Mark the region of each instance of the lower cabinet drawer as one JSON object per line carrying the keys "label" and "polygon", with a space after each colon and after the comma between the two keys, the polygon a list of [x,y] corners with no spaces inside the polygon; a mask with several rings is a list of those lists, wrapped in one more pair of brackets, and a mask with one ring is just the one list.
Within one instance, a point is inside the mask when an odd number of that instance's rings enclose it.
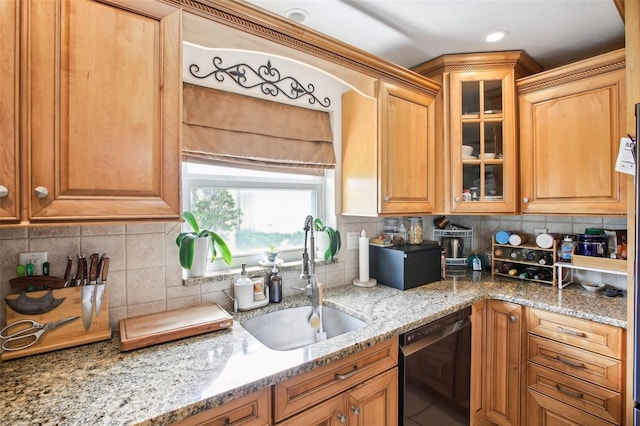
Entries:
{"label": "lower cabinet drawer", "polygon": [[232,426],[236,425],[249,426],[267,426],[271,423],[270,398],[270,390],[267,388],[225,403],[222,405],[200,413],[174,424],[181,426]]}
{"label": "lower cabinet drawer", "polygon": [[278,422],[342,392],[397,365],[398,359],[398,338],[393,338],[386,341],[329,364],[320,367],[296,377],[274,385],[274,421]]}
{"label": "lower cabinet drawer", "polygon": [[529,361],[570,375],[619,392],[622,387],[622,363],[614,359],[602,356],[567,345],[535,336],[529,334],[528,343],[528,357]]}
{"label": "lower cabinet drawer", "polygon": [[527,393],[527,426],[565,426],[587,425],[590,426],[612,426],[611,423],[542,394],[528,388]]}
{"label": "lower cabinet drawer", "polygon": [[599,387],[556,371],[545,368],[529,362],[528,367],[528,388],[549,396],[562,402],[616,424],[620,424],[622,416],[622,399],[620,393]]}

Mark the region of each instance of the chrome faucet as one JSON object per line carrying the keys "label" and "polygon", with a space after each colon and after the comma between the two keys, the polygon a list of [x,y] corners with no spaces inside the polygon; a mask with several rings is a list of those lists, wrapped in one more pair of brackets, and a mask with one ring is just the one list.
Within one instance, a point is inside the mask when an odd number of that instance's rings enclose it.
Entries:
{"label": "chrome faucet", "polygon": [[[300,276],[301,279],[307,280],[307,285],[304,292],[311,298],[312,308],[316,309],[321,305],[319,288],[315,274],[315,247],[314,224],[314,220],[312,216],[308,215],[305,220],[303,229],[305,232],[305,241],[304,250],[302,256],[302,272]],[[309,244],[311,253],[310,256],[307,244]]]}

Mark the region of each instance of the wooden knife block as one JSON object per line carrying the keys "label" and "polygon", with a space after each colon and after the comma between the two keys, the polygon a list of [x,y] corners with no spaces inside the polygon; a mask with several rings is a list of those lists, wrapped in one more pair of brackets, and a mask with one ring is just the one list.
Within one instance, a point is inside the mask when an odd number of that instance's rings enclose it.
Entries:
{"label": "wooden knife block", "polygon": [[[111,339],[111,330],[109,324],[108,301],[108,284],[105,289],[102,308],[99,317],[96,317],[94,308],[91,326],[87,332],[84,328],[82,318],[82,287],[73,287],[51,290],[55,299],[66,298],[61,304],[49,312],[36,315],[27,315],[18,313],[8,306],[4,300],[6,311],[6,326],[19,320],[28,319],[36,321],[43,324],[64,318],[78,316],[77,320],[71,322],[44,333],[36,344],[27,348],[14,351],[2,351],[1,360],[7,360],[61,349],[104,340]],[[44,296],[49,290],[26,293],[28,297],[38,298]],[[9,294],[6,299],[17,299],[20,294]]]}

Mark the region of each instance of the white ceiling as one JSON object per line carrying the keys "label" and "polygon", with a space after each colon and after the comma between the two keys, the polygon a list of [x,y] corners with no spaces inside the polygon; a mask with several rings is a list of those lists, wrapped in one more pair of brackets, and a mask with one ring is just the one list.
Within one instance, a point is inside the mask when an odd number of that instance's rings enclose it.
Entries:
{"label": "white ceiling", "polygon": [[[588,57],[624,46],[624,27],[623,22],[612,0],[345,0],[246,0],[281,16],[290,9],[299,8],[310,14],[306,26],[394,63],[409,68],[444,54],[510,50],[524,50],[546,69]],[[496,30],[507,30],[508,36],[501,41],[491,44],[483,40],[484,35]]]}

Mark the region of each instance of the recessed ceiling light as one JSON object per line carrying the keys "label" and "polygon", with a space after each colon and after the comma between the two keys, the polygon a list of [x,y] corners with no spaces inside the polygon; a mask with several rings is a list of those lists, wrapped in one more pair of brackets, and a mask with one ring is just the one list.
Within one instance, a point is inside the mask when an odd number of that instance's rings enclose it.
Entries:
{"label": "recessed ceiling light", "polygon": [[303,24],[308,21],[309,17],[309,14],[304,10],[296,8],[286,11],[284,14],[285,17],[294,21],[298,23]]}
{"label": "recessed ceiling light", "polygon": [[485,41],[491,43],[501,40],[506,37],[508,33],[509,32],[505,31],[500,30],[502,31],[496,31],[489,34],[484,37]]}

